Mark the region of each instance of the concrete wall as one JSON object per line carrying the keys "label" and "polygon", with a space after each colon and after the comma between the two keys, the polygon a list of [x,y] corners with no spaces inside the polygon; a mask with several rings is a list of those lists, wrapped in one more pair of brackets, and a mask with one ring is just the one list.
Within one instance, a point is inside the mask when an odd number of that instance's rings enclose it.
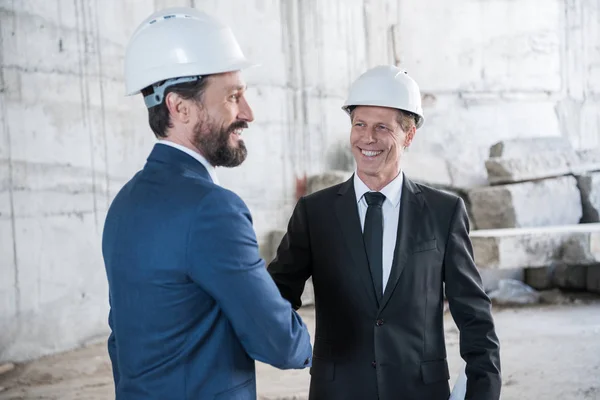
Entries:
{"label": "concrete wall", "polygon": [[251,155],[241,168],[219,171],[221,182],[239,193],[251,208],[261,243],[272,229],[284,227],[293,204],[296,179],[332,167],[334,153],[347,143],[349,123],[340,108],[350,82],[368,67],[383,63],[397,63],[418,80],[424,93],[426,121],[407,156],[405,169],[414,178],[447,186],[468,187],[485,182],[484,159],[489,145],[500,139],[518,136],[567,135],[578,149],[598,145],[600,137],[600,3],[596,0],[447,1],[335,0],[124,1],[118,0],[0,0],[0,360],[22,360],[72,347],[106,332],[107,289],[100,251],[100,238],[106,210],[119,188],[142,165],[154,141],[141,98],[123,98],[122,70],[124,47],[136,24],[157,8],[174,5],[192,5],[216,14],[231,25],[248,57],[263,65],[246,73],[257,121],[245,135]]}

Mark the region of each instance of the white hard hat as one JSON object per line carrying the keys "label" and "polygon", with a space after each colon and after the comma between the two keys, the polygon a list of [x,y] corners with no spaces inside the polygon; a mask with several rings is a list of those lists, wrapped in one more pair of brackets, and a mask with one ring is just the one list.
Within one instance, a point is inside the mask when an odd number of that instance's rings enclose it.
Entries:
{"label": "white hard hat", "polygon": [[179,79],[159,88],[159,97],[146,99],[149,107],[158,104],[162,101],[162,94],[167,87],[177,83],[200,79],[200,76],[240,70],[254,65],[245,58],[237,41],[229,27],[211,16],[193,8],[179,7],[165,9],[154,13],[141,23],[132,36],[126,49],[125,64],[126,95],[136,95],[143,89],[156,83],[175,78]]}
{"label": "white hard hat", "polygon": [[421,96],[419,88],[417,84],[406,72],[393,65],[384,65],[372,68],[361,75],[351,86],[347,100],[342,108],[349,114],[354,106],[376,106],[393,108],[407,111],[414,114],[418,117],[416,123],[416,128],[420,128],[423,125],[424,119],[421,101]]}

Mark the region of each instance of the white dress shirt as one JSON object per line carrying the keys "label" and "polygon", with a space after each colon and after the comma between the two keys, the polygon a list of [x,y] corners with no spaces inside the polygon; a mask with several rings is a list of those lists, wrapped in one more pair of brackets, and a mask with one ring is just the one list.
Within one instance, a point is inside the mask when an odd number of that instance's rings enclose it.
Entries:
{"label": "white dress shirt", "polygon": [[[394,256],[394,250],[396,245],[398,225],[399,220],[400,204],[403,182],[403,174],[401,170],[397,177],[380,191],[386,198],[382,206],[383,222],[383,232],[382,265],[383,292],[385,292],[386,285],[389,279]],[[364,194],[371,191],[362,180],[358,177],[358,173],[354,173],[354,186],[361,225],[361,229],[364,231],[365,218],[368,206],[364,197]]]}
{"label": "white dress shirt", "polygon": [[186,153],[194,158],[202,164],[207,170],[213,182],[217,185],[220,185],[216,173],[216,168],[209,163],[202,155],[186,147],[170,141],[166,140],[159,140],[157,143],[166,145],[177,149]]}

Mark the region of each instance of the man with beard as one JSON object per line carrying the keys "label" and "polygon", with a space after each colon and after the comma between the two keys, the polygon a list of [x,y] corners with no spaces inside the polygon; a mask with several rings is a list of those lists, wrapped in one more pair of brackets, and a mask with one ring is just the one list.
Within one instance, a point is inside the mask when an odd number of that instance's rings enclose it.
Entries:
{"label": "man with beard", "polygon": [[254,118],[245,96],[245,86],[239,70],[249,66],[229,28],[203,13],[193,9],[177,8],[157,12],[146,19],[133,34],[126,53],[125,74],[128,95],[142,93],[148,110],[150,126],[158,139],[144,167],[119,192],[110,207],[103,232],[103,253],[109,286],[111,334],[108,343],[117,399],[170,399],[256,399],[255,359],[283,369],[310,366],[311,346],[307,328],[288,302],[282,298],[261,260],[249,210],[238,196],[218,185],[215,166],[234,167],[244,162],[247,152],[240,134]]}
{"label": "man with beard", "polygon": [[420,91],[415,81],[396,66],[378,66],[364,73],[352,84],[348,98],[343,108],[351,117],[350,146],[357,165],[355,174],[346,182],[304,197],[298,203],[289,222],[288,230],[269,269],[282,294],[297,308],[301,305],[300,299],[307,279],[313,277],[316,312],[316,328],[309,400],[447,400],[450,393],[443,324],[444,290],[453,317],[460,331],[460,352],[466,363],[467,399],[496,400],[501,396],[499,345],[492,318],[490,301],[483,289],[480,276],[473,260],[467,215],[463,201],[459,197],[413,182],[404,175],[400,167],[403,153],[410,145],[423,120]]}

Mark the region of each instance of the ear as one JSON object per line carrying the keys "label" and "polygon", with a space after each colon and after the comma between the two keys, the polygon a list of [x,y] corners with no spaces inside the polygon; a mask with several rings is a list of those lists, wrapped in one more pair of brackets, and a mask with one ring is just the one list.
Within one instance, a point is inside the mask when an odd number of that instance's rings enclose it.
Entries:
{"label": "ear", "polygon": [[170,92],[172,93],[168,93],[164,100],[166,106],[172,119],[172,120],[182,122],[180,123],[186,124],[190,122],[191,111],[190,102],[184,99],[176,93]]}
{"label": "ear", "polygon": [[404,147],[407,148],[409,147],[416,133],[416,127],[413,125],[410,130],[406,134],[404,142]]}

